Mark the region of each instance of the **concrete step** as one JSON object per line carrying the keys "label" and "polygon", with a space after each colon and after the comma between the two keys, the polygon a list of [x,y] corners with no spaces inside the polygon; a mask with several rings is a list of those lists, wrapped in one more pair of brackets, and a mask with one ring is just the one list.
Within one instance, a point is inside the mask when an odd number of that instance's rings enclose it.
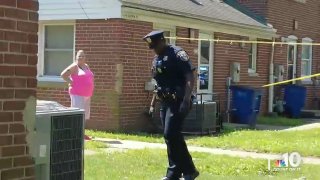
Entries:
{"label": "concrete step", "polygon": [[320,118],[320,110],[302,110],[301,117],[302,118]]}

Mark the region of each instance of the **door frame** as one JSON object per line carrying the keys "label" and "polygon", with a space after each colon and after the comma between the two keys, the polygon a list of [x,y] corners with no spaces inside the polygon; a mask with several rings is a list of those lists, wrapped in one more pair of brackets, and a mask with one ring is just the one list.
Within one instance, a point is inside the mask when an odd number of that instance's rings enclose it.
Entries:
{"label": "door frame", "polygon": [[[198,67],[197,88],[197,93],[212,93],[213,91],[213,71],[214,49],[214,45],[213,41],[210,41],[209,50],[209,64],[207,65],[209,68],[209,74],[208,85],[208,89],[206,90],[200,90],[200,79],[199,77],[200,73],[200,69],[201,63],[200,65],[201,59],[201,41],[199,40],[198,43]],[[211,32],[200,31],[199,34],[199,39],[208,39],[213,39],[214,37],[213,33]],[[212,99],[212,96],[204,96],[203,99],[206,100]]]}
{"label": "door frame", "polygon": [[[289,65],[289,47],[292,46],[294,47],[294,51],[293,62],[292,67],[293,65],[292,78],[296,78],[297,72],[297,43],[296,45],[298,38],[296,36],[290,35],[292,36],[288,36],[288,38],[287,42],[289,43],[287,49],[287,79],[289,79],[289,67],[288,69]],[[297,82],[293,81],[292,84],[294,84]]]}

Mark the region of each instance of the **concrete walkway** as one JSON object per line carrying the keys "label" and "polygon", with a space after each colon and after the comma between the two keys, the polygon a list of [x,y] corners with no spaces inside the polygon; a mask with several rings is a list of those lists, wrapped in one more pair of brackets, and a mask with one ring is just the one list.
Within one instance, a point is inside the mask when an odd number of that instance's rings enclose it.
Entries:
{"label": "concrete walkway", "polygon": [[[302,130],[306,130],[311,129],[320,128],[320,120],[306,120],[307,124],[299,126],[294,127],[288,126],[279,126],[273,125],[257,124],[255,128],[257,130],[278,130],[289,131]],[[250,128],[249,125],[244,124],[228,123],[224,123],[224,126],[227,127],[233,128],[237,129]]]}
{"label": "concrete walkway", "polygon": [[[229,150],[217,148],[198,147],[194,146],[188,146],[189,151],[194,152],[202,152],[206,153],[222,155],[226,155],[236,157],[251,158],[264,159],[277,160],[281,159],[281,155],[277,154],[258,153],[254,152],[250,152],[238,150]],[[103,142],[107,144],[109,148],[105,148],[104,150],[110,152],[110,147],[113,151],[117,149],[123,151],[123,150],[132,149],[142,149],[149,148],[162,149],[166,149],[166,145],[165,144],[157,143],[151,143],[135,141],[127,140],[106,139],[102,138],[96,138],[93,140]],[[305,164],[316,164],[320,165],[320,158],[312,157],[303,157],[302,160]],[[86,155],[94,154],[94,152],[90,151],[91,150],[85,151]]]}
{"label": "concrete walkway", "polygon": [[318,128],[320,128],[320,123],[310,123],[312,124],[308,124],[300,126],[290,128],[282,130],[285,131],[293,131],[306,130]]}

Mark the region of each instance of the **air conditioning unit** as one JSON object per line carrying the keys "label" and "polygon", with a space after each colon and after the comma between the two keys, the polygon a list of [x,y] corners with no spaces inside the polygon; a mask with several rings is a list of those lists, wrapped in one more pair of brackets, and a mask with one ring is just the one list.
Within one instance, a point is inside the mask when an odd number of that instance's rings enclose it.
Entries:
{"label": "air conditioning unit", "polygon": [[216,132],[218,123],[218,119],[217,104],[216,102],[208,102],[204,101],[202,102],[198,102],[193,104],[193,108],[192,109],[189,113],[184,122],[182,132],[186,133],[199,134],[213,133]]}
{"label": "air conditioning unit", "polygon": [[49,101],[37,101],[34,142],[33,157],[35,161],[36,180],[84,180],[84,175],[83,173],[84,165],[84,111],[76,108],[67,108],[55,102]]}

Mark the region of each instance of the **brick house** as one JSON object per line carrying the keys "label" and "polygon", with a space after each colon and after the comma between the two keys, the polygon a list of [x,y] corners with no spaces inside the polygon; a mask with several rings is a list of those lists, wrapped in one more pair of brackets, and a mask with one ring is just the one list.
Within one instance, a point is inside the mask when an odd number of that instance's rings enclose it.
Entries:
{"label": "brick house", "polygon": [[32,124],[35,119],[36,94],[37,82],[36,76],[37,72],[37,42],[38,20],[38,4],[37,0],[1,0],[0,3],[0,180],[17,179],[31,180],[34,179],[34,163],[29,154],[30,150],[27,144],[30,134],[27,135],[27,131],[29,132],[33,131]]}
{"label": "brick house", "polygon": [[[150,102],[150,92],[145,90],[145,83],[151,80],[150,68],[153,56],[153,52],[148,49],[142,40],[143,36],[154,29],[164,29],[166,36],[178,37],[214,39],[261,40],[270,41],[276,37],[276,30],[269,26],[257,16],[244,8],[238,10],[233,3],[214,0],[189,0],[166,1],[144,0],[140,1],[128,0],[119,1],[115,0],[67,0],[52,1],[48,0],[40,0],[39,22],[39,32],[38,99],[55,100],[69,107],[69,99],[66,85],[59,76],[62,69],[72,62],[76,50],[82,49],[86,52],[88,63],[95,73],[95,91],[92,103],[92,117],[87,124],[89,128],[111,130],[141,130],[148,129],[148,123],[143,115],[144,109],[148,107]],[[189,53],[194,65],[198,67],[198,72],[208,73],[208,81],[200,87],[199,79],[195,91],[200,92],[218,92],[222,99],[226,99],[226,78],[230,76],[230,63],[235,62],[241,63],[241,81],[237,84],[260,86],[267,83],[269,71],[268,66],[270,59],[271,45],[232,43],[216,43],[205,41],[174,40],[170,38],[170,42],[182,47]],[[267,94],[264,93],[262,109],[266,112],[267,106]]]}
{"label": "brick house", "polygon": [[[257,15],[263,17],[277,30],[277,34],[283,41],[296,42],[320,42],[320,25],[319,21],[320,17],[319,10],[320,1],[316,0],[288,0],[284,1],[270,0],[237,0],[241,5],[247,8]],[[288,79],[314,74],[319,72],[320,52],[320,46],[315,46],[287,45],[289,46],[276,46],[275,51],[274,64],[284,65],[285,72],[284,79]],[[300,83],[307,87],[307,94],[306,109],[316,109],[320,107],[314,100],[320,95],[317,94],[318,88],[314,86],[311,79],[306,79]],[[275,97],[277,93],[277,86],[275,89]]]}

